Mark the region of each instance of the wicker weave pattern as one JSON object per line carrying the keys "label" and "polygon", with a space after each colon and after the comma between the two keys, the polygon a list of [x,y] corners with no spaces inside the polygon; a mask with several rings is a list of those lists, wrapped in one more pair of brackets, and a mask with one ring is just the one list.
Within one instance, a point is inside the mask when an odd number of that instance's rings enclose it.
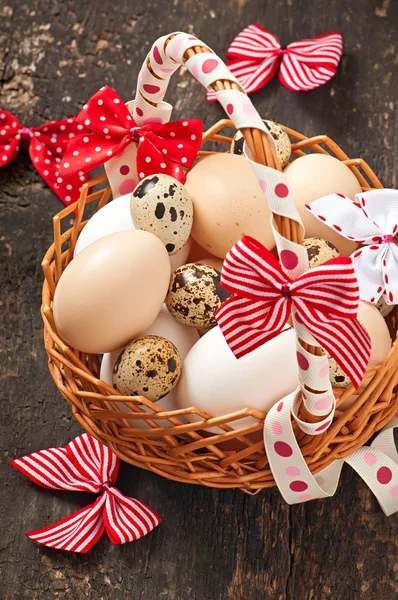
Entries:
{"label": "wicker weave pattern", "polygon": [[[52,311],[52,301],[56,286],[63,270],[72,258],[78,235],[87,222],[86,215],[98,210],[110,200],[110,192],[106,178],[102,176],[84,185],[79,202],[65,209],[54,217],[54,242],[46,253],[42,264],[45,275],[42,302],[42,315],[44,323],[44,339],[51,374],[60,392],[71,406],[74,415],[84,429],[113,450],[121,459],[174,480],[221,488],[239,488],[251,494],[275,484],[265,454],[262,438],[262,431],[265,414],[258,410],[250,409],[215,418],[197,408],[163,412],[157,405],[142,397],[128,397],[115,395],[115,390],[99,379],[100,357],[80,353],[67,346],[56,331]],[[316,473],[337,458],[343,458],[365,443],[374,432],[380,429],[390,420],[397,408],[398,398],[394,389],[398,382],[398,342],[396,342],[387,358],[379,368],[368,372],[370,379],[350,408],[344,411],[337,409],[333,424],[324,434],[313,437],[295,429],[304,456],[312,472]],[[349,166],[356,176],[363,190],[382,186],[368,165],[362,159],[349,159],[337,145],[326,136],[318,136],[310,139],[288,128],[284,128],[291,137],[293,155],[297,157],[309,152],[332,154]],[[203,135],[203,140],[230,145],[231,138],[219,132],[232,123],[223,119]],[[353,393],[353,389],[334,389],[339,407]],[[237,430],[232,429],[230,424],[248,416],[253,417],[253,424]],[[185,424],[179,419],[184,414],[197,415],[198,422]],[[203,430],[216,424],[223,433],[209,434]],[[149,424],[149,429],[138,429],[135,424],[143,419]],[[70,218],[76,209],[74,224],[70,229]],[[150,412],[144,412],[140,405],[145,405]],[[120,411],[120,402],[124,405],[125,412]],[[202,149],[201,154],[212,152]]]}

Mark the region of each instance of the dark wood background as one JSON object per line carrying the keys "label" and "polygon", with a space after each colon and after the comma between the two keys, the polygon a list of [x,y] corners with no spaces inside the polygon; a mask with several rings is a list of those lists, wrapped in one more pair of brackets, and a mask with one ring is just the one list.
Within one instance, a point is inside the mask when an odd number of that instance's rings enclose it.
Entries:
{"label": "dark wood background", "polygon": [[[274,489],[251,498],[238,491],[221,491],[174,483],[123,464],[118,482],[122,491],[152,505],[163,517],[164,523],[147,537],[135,543],[115,548],[105,536],[87,556],[81,556],[45,549],[25,538],[22,532],[49,524],[93,500],[85,494],[53,493],[34,486],[7,465],[8,460],[32,451],[67,443],[81,431],[49,376],[42,344],[42,325],[39,312],[42,281],[40,261],[52,238],[51,216],[62,208],[59,200],[49,191],[31,165],[27,154],[21,154],[13,163],[0,171],[1,245],[1,331],[0,490],[0,597],[6,599],[43,599],[222,600],[392,600],[397,597],[397,516],[386,518],[368,489],[350,468],[346,466],[337,494],[331,499],[289,508]],[[327,132],[353,157],[362,156],[370,163],[386,187],[397,186],[397,44],[398,6],[395,0],[228,0],[140,0],[63,0],[0,0],[0,106],[14,113],[27,126],[77,113],[88,97],[107,82],[127,101],[133,97],[138,70],[152,42],[159,36],[174,30],[192,31],[223,55],[229,43],[242,27],[256,21],[277,34],[283,43],[340,29],[344,37],[344,56],[337,76],[327,85],[311,93],[294,94],[283,88],[276,79],[252,98],[262,114],[310,135]],[[203,118],[207,127],[223,115],[220,108],[206,104],[203,90],[185,73],[177,74],[170,97],[177,117],[193,115]]]}

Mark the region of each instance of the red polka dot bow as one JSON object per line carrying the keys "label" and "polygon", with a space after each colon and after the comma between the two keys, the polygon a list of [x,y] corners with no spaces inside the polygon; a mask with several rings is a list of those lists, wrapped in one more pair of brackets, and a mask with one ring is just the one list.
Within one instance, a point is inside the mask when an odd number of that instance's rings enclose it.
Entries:
{"label": "red polka dot bow", "polygon": [[118,155],[130,144],[134,142],[138,144],[136,159],[137,174],[140,179],[155,173],[165,173],[185,183],[185,173],[183,168],[191,166],[197,155],[202,141],[202,121],[191,119],[163,124],[152,122],[150,118],[143,126],[138,127],[126,106],[114,90],[105,86],[92,96],[77,117],[78,122],[90,128],[94,132],[72,139],[61,166],[60,175],[65,181],[77,173],[84,172],[103,164],[112,157]]}
{"label": "red polka dot bow", "polygon": [[125,496],[114,486],[118,473],[120,461],[116,455],[88,434],[82,434],[64,447],[47,449],[15,460],[9,463],[38,485],[49,489],[82,491],[101,494],[94,503],[82,509],[54,524],[39,530],[26,533],[27,537],[39,543],[53,548],[82,553],[86,553],[98,540],[105,530],[113,544],[121,544],[138,539],[153,530],[161,521],[160,517],[150,508],[141,502]]}
{"label": "red polka dot bow", "polygon": [[[335,32],[311,39],[306,39],[289,44],[286,48],[282,47],[277,37],[258,24],[252,24],[239,33],[230,46],[226,54],[231,60],[226,63],[231,72],[239,81],[247,94],[251,94],[267,84],[279,69],[279,80],[284,86],[293,91],[307,91],[315,89],[330,80],[335,74],[342,55],[343,46],[341,33]],[[208,93],[208,101],[215,101],[215,95],[212,91]]]}
{"label": "red polka dot bow", "polygon": [[228,253],[222,267],[221,286],[236,295],[225,301],[216,313],[216,319],[229,346],[238,359],[279,334],[285,326],[292,311],[297,322],[303,323],[323,348],[332,355],[357,388],[362,380],[370,357],[371,341],[366,331],[356,318],[359,302],[359,289],[351,259],[347,257],[335,258],[305,272],[293,281],[286,275],[272,253],[252,237],[244,236]]}
{"label": "red polka dot bow", "polygon": [[63,185],[58,185],[57,180],[59,167],[66,150],[68,142],[75,136],[84,130],[84,126],[77,123],[75,117],[46,123],[36,128],[23,127],[16,117],[0,108],[0,167],[4,166],[15,158],[21,148],[27,148],[33,164],[38,172],[47,184],[67,206],[79,198],[81,185],[90,178],[84,174],[80,176],[76,175]]}
{"label": "red polka dot bow", "polygon": [[357,194],[355,202],[340,194],[332,194],[319,199],[305,206],[314,216],[333,229],[337,230],[343,237],[354,241],[362,247],[351,255],[360,288],[360,298],[366,301],[376,303],[382,296],[387,304],[398,304],[398,246],[394,239],[398,231],[398,191],[391,189],[379,189]]}

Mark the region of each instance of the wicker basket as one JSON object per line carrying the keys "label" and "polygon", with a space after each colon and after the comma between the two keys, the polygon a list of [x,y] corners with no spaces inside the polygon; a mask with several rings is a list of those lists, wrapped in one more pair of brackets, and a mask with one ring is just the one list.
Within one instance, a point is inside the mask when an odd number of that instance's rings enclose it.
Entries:
{"label": "wicker basket", "polygon": [[[239,488],[248,493],[256,493],[262,489],[275,485],[265,452],[262,434],[265,413],[250,408],[220,417],[214,417],[195,407],[166,412],[145,398],[116,395],[114,389],[99,379],[101,356],[83,354],[67,345],[58,334],[53,319],[52,302],[57,283],[64,269],[72,258],[78,235],[87,222],[87,216],[100,209],[110,200],[111,192],[106,177],[102,176],[84,185],[79,202],[66,208],[54,217],[54,242],[48,250],[42,264],[45,276],[42,299],[42,315],[44,323],[44,340],[51,374],[60,392],[71,406],[74,415],[83,428],[104,444],[108,446],[124,461],[154,472],[172,480],[218,488]],[[296,436],[307,464],[314,474],[336,459],[345,457],[361,446],[390,420],[397,408],[398,400],[395,387],[398,383],[398,343],[396,341],[384,363],[366,374],[367,382],[349,408],[343,411],[338,408],[352,395],[355,389],[334,389],[337,405],[333,423],[325,433],[310,437],[295,426]],[[363,190],[382,187],[372,170],[362,159],[350,159],[327,135],[308,138],[284,126],[292,141],[292,156],[297,157],[309,152],[331,154],[346,164],[356,176]],[[276,161],[259,130],[242,130],[252,154],[260,162],[279,168]],[[202,143],[215,142],[221,145],[221,152],[231,143],[231,138],[220,133],[223,128],[233,126],[230,120],[222,120],[204,134]],[[252,424],[240,429],[233,429],[230,424],[248,416],[252,417]],[[196,415],[195,423],[186,423],[180,419],[185,415]],[[195,52],[209,51],[199,46],[187,51],[186,59]],[[213,89],[226,89],[230,82],[218,81]],[[223,433],[211,434],[204,430],[215,426]],[[137,428],[134,423],[147,421],[148,429]],[[303,417],[314,422],[317,418],[305,412]],[[293,241],[299,241],[297,231],[291,233]],[[212,150],[201,149],[200,155],[212,153]],[[395,309],[388,319],[395,322]]]}

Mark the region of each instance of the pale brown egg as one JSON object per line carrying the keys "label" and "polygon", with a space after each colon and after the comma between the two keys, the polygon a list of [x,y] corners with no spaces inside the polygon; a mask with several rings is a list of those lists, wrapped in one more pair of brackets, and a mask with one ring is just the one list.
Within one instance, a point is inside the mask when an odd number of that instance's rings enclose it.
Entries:
{"label": "pale brown egg", "polygon": [[104,353],[120,348],[149,327],[157,317],[167,292],[170,276],[170,263],[169,256],[162,242],[153,234],[137,230],[117,232],[104,237],[89,246],[72,260],[62,275],[56,289],[53,305],[54,320],[57,328],[62,337],[74,348],[87,353]]}
{"label": "pale brown egg", "polygon": [[332,193],[342,193],[353,201],[356,194],[361,192],[361,186],[352,171],[343,163],[332,156],[315,153],[300,157],[290,163],[283,172],[288,178],[293,196],[304,224],[306,237],[318,237],[332,242],[337,248],[341,255],[349,255],[357,248],[355,243],[342,237],[338,232],[320,221],[305,208],[305,204]]}
{"label": "pale brown egg", "polygon": [[222,269],[223,264],[223,260],[219,258],[211,256],[210,256],[196,261],[197,263],[210,266],[217,270],[220,274]]}
{"label": "pale brown egg", "polygon": [[227,253],[243,234],[251,235],[258,240],[269,249],[273,248],[275,244],[270,222],[270,211],[255,175],[245,157],[227,153],[217,153],[206,157],[200,161],[189,171],[185,185],[194,205],[194,220],[191,235],[202,248],[220,258],[224,258]]}

